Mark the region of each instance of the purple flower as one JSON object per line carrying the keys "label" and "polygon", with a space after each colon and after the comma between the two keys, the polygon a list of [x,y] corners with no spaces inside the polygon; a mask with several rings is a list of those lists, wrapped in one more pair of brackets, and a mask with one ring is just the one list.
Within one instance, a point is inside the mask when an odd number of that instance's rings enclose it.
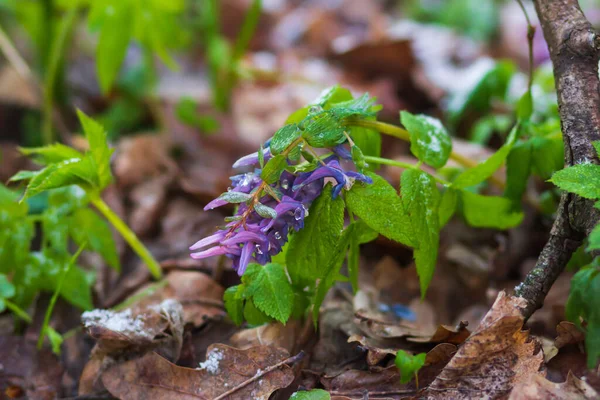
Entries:
{"label": "purple flower", "polygon": [[293,190],[300,189],[304,186],[320,179],[332,178],[336,183],[333,190],[332,197],[336,198],[344,187],[348,191],[356,180],[371,184],[373,179],[357,172],[343,170],[338,160],[336,159],[331,159],[326,165],[322,165],[313,171],[305,174],[299,178],[300,182]]}
{"label": "purple flower", "polygon": [[[308,210],[313,201],[319,196],[328,180],[334,180],[333,198],[337,197],[343,188],[350,189],[355,180],[372,183],[370,178],[360,173],[344,170],[340,164],[340,159],[351,159],[351,155],[345,147],[340,145],[332,149],[335,153],[323,160],[326,165],[319,165],[312,171],[295,175],[287,171],[282,172],[277,183],[270,185],[270,191],[263,191],[263,182],[260,177],[261,169],[231,177],[233,187],[229,190],[240,195],[223,195],[207,204],[205,210],[216,208],[229,203],[228,199],[234,202],[249,199],[240,203],[235,214],[227,225],[216,233],[199,241],[190,247],[192,258],[201,259],[217,255],[226,256],[232,260],[233,268],[242,276],[250,262],[264,264],[271,261],[271,257],[279,253],[288,240],[289,233],[303,228],[305,219],[309,214]],[[258,152],[237,160],[233,167],[258,165]],[[269,147],[264,150],[265,160],[271,157]],[[261,193],[256,192],[260,188]]]}

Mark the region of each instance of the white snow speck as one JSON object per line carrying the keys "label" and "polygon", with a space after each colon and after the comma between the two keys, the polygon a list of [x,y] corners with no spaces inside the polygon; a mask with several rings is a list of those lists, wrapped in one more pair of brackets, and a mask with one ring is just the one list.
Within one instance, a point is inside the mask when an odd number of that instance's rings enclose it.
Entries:
{"label": "white snow speck", "polygon": [[220,350],[216,349],[210,352],[207,356],[206,361],[199,363],[199,367],[198,370],[205,370],[214,376],[219,370],[219,363],[223,358],[223,354]]}
{"label": "white snow speck", "polygon": [[120,312],[116,312],[111,310],[96,309],[82,314],[82,322],[86,328],[97,325],[100,325],[112,331],[127,334],[133,334],[143,336],[147,336],[148,334],[145,330],[144,319],[139,315],[134,318],[130,308]]}

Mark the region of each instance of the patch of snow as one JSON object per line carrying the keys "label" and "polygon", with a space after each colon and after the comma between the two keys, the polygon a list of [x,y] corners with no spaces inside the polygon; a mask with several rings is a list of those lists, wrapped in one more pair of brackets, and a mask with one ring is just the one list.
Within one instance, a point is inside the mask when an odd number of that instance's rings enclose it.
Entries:
{"label": "patch of snow", "polygon": [[199,363],[199,367],[198,370],[205,370],[210,374],[214,375],[219,372],[219,364],[223,357],[223,353],[217,349],[213,349],[207,356],[206,361]]}
{"label": "patch of snow", "polygon": [[139,315],[134,318],[130,308],[120,312],[116,312],[111,310],[96,309],[82,314],[82,321],[85,327],[88,328],[92,326],[100,325],[112,331],[127,334],[129,333],[144,336],[146,336],[145,327],[143,318]]}

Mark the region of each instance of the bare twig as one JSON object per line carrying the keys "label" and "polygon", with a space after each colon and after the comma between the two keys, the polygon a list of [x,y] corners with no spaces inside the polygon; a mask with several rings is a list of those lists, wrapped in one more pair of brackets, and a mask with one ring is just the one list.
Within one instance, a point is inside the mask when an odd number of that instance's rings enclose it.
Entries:
{"label": "bare twig", "polygon": [[[576,0],[535,0],[536,11],[542,26],[544,35],[549,47],[553,67],[565,148],[565,165],[569,166],[585,162],[599,163],[592,142],[600,139],[600,81],[598,77],[598,63],[600,55],[597,36],[582,12]],[[549,238],[534,268],[526,277],[523,283],[516,288],[516,294],[526,299],[528,304],[523,311],[524,318],[529,318],[535,310],[542,306],[544,299],[553,283],[564,269],[572,254],[597,223],[599,215],[592,202],[566,192],[562,197]]]}
{"label": "bare twig", "polygon": [[221,400],[226,398],[232,394],[240,390],[246,386],[257,380],[261,378],[267,374],[285,365],[295,363],[301,360],[305,355],[304,351],[299,351],[301,352],[296,355],[288,358],[280,362],[269,367],[245,381],[228,391],[220,395],[212,400]]}

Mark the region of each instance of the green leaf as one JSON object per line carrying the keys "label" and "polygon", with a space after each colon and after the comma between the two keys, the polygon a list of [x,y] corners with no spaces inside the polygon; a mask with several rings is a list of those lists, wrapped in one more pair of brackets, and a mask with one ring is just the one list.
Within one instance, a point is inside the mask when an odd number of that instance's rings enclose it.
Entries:
{"label": "green leaf", "polygon": [[332,200],[332,185],[327,185],[319,197],[315,200],[305,221],[304,228],[293,235],[290,241],[286,257],[287,268],[293,283],[297,285],[305,285],[314,286],[317,279],[322,278],[323,266],[328,265],[332,255],[331,250],[340,237],[344,224],[344,203],[340,196]]}
{"label": "green leaf", "polygon": [[368,172],[367,175],[373,179],[373,184],[354,184],[351,190],[346,192],[346,204],[349,210],[363,220],[370,227],[374,230],[390,239],[397,241],[410,247],[416,247],[418,242],[415,240],[409,217],[405,210],[401,199],[395,189],[384,179],[374,173]]}
{"label": "green leaf", "polygon": [[21,153],[27,156],[34,156],[35,160],[45,165],[59,162],[71,159],[79,159],[83,157],[83,154],[76,150],[68,146],[56,143],[47,146],[26,148],[19,148]]}
{"label": "green leaf", "polygon": [[[23,219],[19,218],[11,221],[0,220],[0,273],[16,272],[25,267],[29,255],[31,241],[35,233],[33,222],[29,219]],[[0,212],[1,217],[3,212]]]}
{"label": "green leaf", "polygon": [[224,302],[225,308],[228,314],[234,323],[239,326],[243,323],[244,318],[243,314],[244,306],[244,302],[242,298],[237,293],[245,289],[243,285],[238,285],[227,288],[224,293]]}
{"label": "green leaf", "polygon": [[96,66],[101,89],[104,94],[109,92],[118,74],[126,54],[127,49],[133,33],[133,12],[130,1],[123,1],[119,2],[112,2],[109,6],[105,7],[102,22],[102,28],[100,32],[96,52]]}
{"label": "green leaf", "polygon": [[533,147],[532,154],[532,172],[544,180],[550,179],[554,172],[558,171],[564,167],[564,144],[561,136],[555,139],[550,139],[543,137],[534,137],[530,139]]}
{"label": "green leaf", "polygon": [[279,129],[274,135],[270,143],[270,150],[273,155],[278,155],[286,149],[296,140],[301,136],[302,132],[298,128],[297,124],[288,124]]}
{"label": "green leaf", "polygon": [[258,309],[251,299],[245,302],[243,315],[245,320],[251,325],[256,326],[271,322],[273,319],[268,316],[263,312]]}
{"label": "green leaf", "polygon": [[410,140],[411,144],[410,149],[413,155],[425,163],[435,168],[442,168],[447,162],[452,149],[452,144],[451,139],[446,129],[439,120],[426,115],[415,115],[403,110],[400,114],[401,121],[410,134]]}
{"label": "green leaf", "polygon": [[455,213],[458,199],[458,191],[452,188],[446,188],[441,197],[438,213],[439,215],[439,224],[440,230],[444,227]]}
{"label": "green leaf", "polygon": [[322,278],[319,282],[315,294],[313,305],[313,322],[316,328],[318,321],[320,307],[328,291],[334,284],[339,275],[339,271],[346,256],[347,250],[355,233],[357,225],[353,222],[344,230],[340,238],[333,248],[332,252],[332,256],[323,271]]}
{"label": "green leaf", "polygon": [[464,188],[476,185],[484,181],[494,174],[503,164],[512,148],[517,138],[518,129],[518,125],[516,125],[509,135],[505,144],[495,153],[486,160],[480,163],[476,166],[465,171],[456,178],[452,185],[455,188]]}
{"label": "green leaf", "polygon": [[10,282],[5,274],[0,274],[0,298],[5,299],[6,299],[10,298],[14,296],[16,292],[15,286]]}
{"label": "green leaf", "polygon": [[321,389],[312,389],[314,390],[296,392],[291,395],[290,400],[330,400],[331,398],[330,394],[326,391]]}
{"label": "green leaf", "polygon": [[46,190],[58,188],[75,184],[86,187],[94,187],[97,183],[97,176],[91,158],[85,156],[84,158],[76,160],[67,160],[49,165],[34,176],[30,181],[24,194],[23,199],[29,198]]}
{"label": "green leaf", "polygon": [[112,175],[110,169],[110,158],[113,152],[108,146],[106,130],[98,123],[84,114],[81,110],[76,110],[84,132],[89,144],[91,156],[99,184],[101,189],[105,188],[112,180]]}
{"label": "green leaf", "polygon": [[78,208],[68,220],[68,225],[70,233],[77,245],[81,246],[85,244],[90,249],[100,254],[105,261],[118,272],[120,269],[120,263],[115,241],[111,230],[107,222],[92,210],[88,208]]}
{"label": "green leaf", "polygon": [[277,217],[277,212],[272,208],[264,205],[260,203],[256,203],[254,206],[254,210],[261,216],[264,218],[270,218],[272,219]]}
{"label": "green leaf", "polygon": [[246,193],[234,191],[227,191],[220,195],[218,198],[227,202],[230,203],[236,204],[245,202],[251,199],[252,199],[252,195]]}
{"label": "green leaf", "polygon": [[[369,156],[380,157],[382,141],[381,134],[376,130],[355,126],[349,127],[349,133],[354,142],[362,152],[365,155]],[[366,167],[370,170],[374,170],[378,168],[380,164],[372,163]]]}
{"label": "green leaf", "polygon": [[520,211],[514,211],[513,204],[508,198],[493,196],[484,196],[464,190],[460,192],[463,209],[463,214],[468,224],[474,227],[480,227],[502,229],[508,229],[516,226],[520,224],[523,218],[523,213]]}
{"label": "green leaf", "polygon": [[587,251],[591,251],[600,249],[600,224],[597,224],[591,232],[588,238],[588,245],[586,249]]}
{"label": "green leaf", "polygon": [[518,101],[516,110],[517,112],[517,117],[521,120],[528,120],[531,116],[533,112],[533,102],[531,93],[528,89],[522,96]]}
{"label": "green leaf", "polygon": [[287,277],[283,266],[279,264],[271,263],[264,265],[249,286],[248,291],[256,307],[267,315],[285,324],[291,315],[294,299],[294,294],[290,283]]}
{"label": "green leaf", "polygon": [[280,153],[269,160],[262,171],[261,177],[266,183],[271,184],[275,183],[279,178],[281,174],[287,165],[287,160],[285,156]]}
{"label": "green leaf", "polygon": [[396,355],[395,361],[396,367],[400,370],[401,376],[401,384],[406,384],[412,380],[416,375],[420,369],[424,366],[426,357],[426,353],[422,353],[414,355],[409,354],[403,350],[399,350]]}
{"label": "green leaf", "polygon": [[574,193],[582,197],[590,199],[596,199],[600,198],[600,165],[590,164],[578,164],[556,172],[552,177],[550,181],[560,188],[568,192]]}
{"label": "green leaf", "polygon": [[594,147],[598,156],[600,156],[600,141],[595,141],[593,142],[592,143],[592,144]]}
{"label": "green leaf", "polygon": [[349,279],[352,286],[353,292],[355,295],[359,288],[359,263],[360,249],[358,241],[356,237],[352,237],[350,242],[348,255],[348,259],[347,266]]}
{"label": "green leaf", "polygon": [[199,105],[195,100],[189,97],[182,97],[178,102],[175,108],[175,113],[180,121],[188,125],[196,128],[207,134],[213,133],[219,129],[219,123],[214,117],[199,115],[198,110]]}
{"label": "green leaf", "polygon": [[21,170],[14,175],[8,181],[13,182],[25,180],[30,180],[34,178],[40,171],[31,171]]}
{"label": "green leaf", "polygon": [[435,270],[439,245],[439,221],[438,208],[440,201],[440,195],[433,177],[425,172],[408,168],[401,176],[401,192],[404,208],[409,214],[414,233],[420,246],[414,250],[414,254],[417,272],[419,276],[422,297],[424,297]]}
{"label": "green leaf", "polygon": [[60,355],[61,351],[61,347],[63,342],[63,336],[58,333],[55,329],[49,326],[47,326],[45,330],[45,332],[50,342],[53,354]]}
{"label": "green leaf", "polygon": [[531,169],[531,163],[533,147],[530,141],[525,142],[520,142],[515,145],[510,152],[507,158],[506,165],[506,186],[503,196],[511,200],[516,208],[520,208],[521,201],[526,189]]}

